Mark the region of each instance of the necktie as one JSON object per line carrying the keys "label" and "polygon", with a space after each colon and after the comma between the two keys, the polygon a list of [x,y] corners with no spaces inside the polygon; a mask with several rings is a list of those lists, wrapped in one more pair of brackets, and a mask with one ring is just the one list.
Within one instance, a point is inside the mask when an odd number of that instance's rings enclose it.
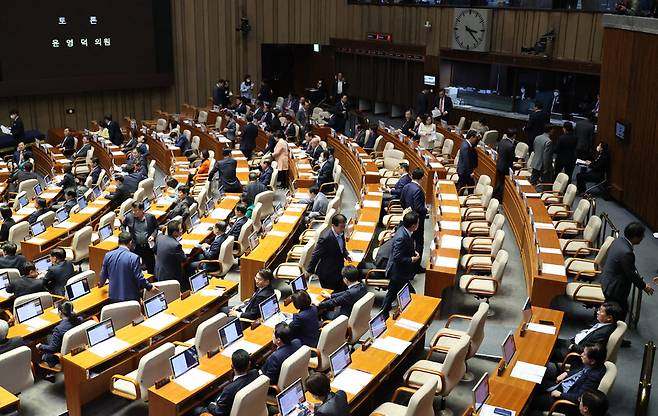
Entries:
{"label": "necktie", "polygon": [[336,239],[337,239],[338,244],[341,251],[342,252],[344,252],[345,249],[344,236],[343,234],[339,234],[341,235],[337,235]]}
{"label": "necktie", "polygon": [[444,111],[444,98],[441,98],[440,101],[439,109],[442,114]]}

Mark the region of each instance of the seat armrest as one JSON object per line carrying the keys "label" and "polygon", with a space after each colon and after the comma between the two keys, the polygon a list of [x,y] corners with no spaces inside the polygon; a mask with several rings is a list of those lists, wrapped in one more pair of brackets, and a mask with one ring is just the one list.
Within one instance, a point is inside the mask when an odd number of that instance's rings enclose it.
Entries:
{"label": "seat armrest", "polygon": [[552,416],[557,410],[558,407],[574,407],[578,410],[578,405],[570,401],[563,399],[559,399],[554,402],[549,410],[548,416]]}
{"label": "seat armrest", "polygon": [[[424,368],[412,366],[408,371],[404,379],[405,386],[409,386],[409,380],[412,373],[416,372],[420,372],[432,375],[437,376],[441,379],[441,385],[446,387],[446,380],[445,376],[442,372]],[[392,401],[395,401],[396,394],[394,394]],[[416,390],[411,388],[413,394]],[[410,390],[402,390],[408,392]]]}
{"label": "seat armrest", "polygon": [[134,400],[139,400],[141,396],[140,386],[138,382],[135,380],[126,376],[117,374],[112,376],[111,383],[113,387],[115,380],[120,380],[128,382],[133,384],[136,393],[134,397],[124,392],[116,390],[112,387],[112,393],[119,396],[129,399]]}

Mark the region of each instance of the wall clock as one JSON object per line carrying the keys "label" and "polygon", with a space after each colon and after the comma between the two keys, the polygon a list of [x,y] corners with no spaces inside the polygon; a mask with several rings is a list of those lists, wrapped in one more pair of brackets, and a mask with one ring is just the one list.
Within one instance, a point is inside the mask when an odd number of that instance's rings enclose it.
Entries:
{"label": "wall clock", "polygon": [[462,50],[480,52],[488,52],[490,45],[490,30],[492,11],[489,9],[454,8],[453,37],[452,48],[458,50]]}

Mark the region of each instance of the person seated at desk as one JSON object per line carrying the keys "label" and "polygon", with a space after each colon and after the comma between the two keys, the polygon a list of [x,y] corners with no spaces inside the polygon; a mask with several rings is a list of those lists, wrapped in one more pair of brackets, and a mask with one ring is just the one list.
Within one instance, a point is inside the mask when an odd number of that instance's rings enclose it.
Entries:
{"label": "person seated at desk", "polygon": [[210,272],[214,272],[220,270],[220,264],[212,262],[208,263],[201,263],[202,260],[219,260],[219,256],[221,247],[224,242],[228,237],[226,233],[227,225],[225,221],[219,221],[213,225],[213,240],[210,244],[204,243],[199,246],[203,250],[197,255],[195,260],[191,264],[191,268],[193,271],[202,269]]}
{"label": "person seated at desk", "polygon": [[333,163],[331,158],[331,154],[329,150],[324,150],[322,153],[318,175],[316,185],[321,189],[324,184],[328,183],[333,182]]}
{"label": "person seated at desk", "polygon": [[180,282],[181,291],[185,291],[190,289],[189,281],[186,276],[183,269],[183,263],[187,260],[187,256],[183,250],[179,240],[182,234],[182,224],[177,220],[168,221],[166,228],[168,233],[156,235],[154,250],[155,258],[155,275],[158,281],[175,280]]}
{"label": "person seated at desk", "polygon": [[294,306],[299,312],[293,314],[292,320],[289,325],[293,338],[300,340],[302,344],[316,349],[319,338],[320,330],[318,315],[318,308],[312,304],[311,298],[305,290],[301,290],[292,294],[291,298]]}
{"label": "person seated at desk", "polygon": [[325,299],[318,304],[318,309],[324,320],[332,320],[341,315],[345,316],[349,318],[351,314],[354,304],[364,296],[367,292],[366,286],[362,283],[359,271],[353,266],[346,266],[342,268],[341,274],[343,283],[348,288],[342,291],[338,291],[330,294],[323,290],[320,295]]}
{"label": "person seated at desk", "polygon": [[[57,355],[61,350],[64,336],[69,330],[80,324],[82,320],[75,311],[73,303],[68,300],[58,304],[58,313],[61,320],[53,330],[53,331],[48,337],[46,343],[38,343],[36,346],[37,350],[42,353],[41,360],[45,362],[49,367],[54,368],[58,367],[60,363]],[[48,373],[44,379],[53,382],[55,381],[55,373]]]}
{"label": "person seated at desk", "polygon": [[39,217],[44,214],[51,210],[48,207],[45,198],[37,197],[34,203],[35,211],[30,214],[27,218],[28,222],[32,224],[36,223]]}
{"label": "person seated at desk", "polygon": [[27,260],[24,256],[16,254],[17,250],[17,245],[12,242],[6,242],[2,247],[3,256],[0,257],[0,269],[11,268],[17,269],[20,271],[23,267]]}
{"label": "person seated at desk", "polygon": [[6,287],[6,292],[14,294],[15,298],[25,295],[45,291],[44,280],[39,278],[35,265],[31,261],[26,261],[23,266],[22,271],[22,276],[12,282]]}
{"label": "person seated at desk", "polygon": [[235,241],[238,241],[241,230],[244,225],[248,219],[246,216],[247,208],[246,204],[241,203],[236,206],[235,211],[235,221],[227,231],[227,235],[232,235]]}
{"label": "person seated at desk", "polygon": [[219,190],[225,192],[241,192],[242,186],[236,174],[237,170],[237,161],[232,158],[232,149],[226,148],[223,152],[224,159],[216,161],[214,166],[208,176],[209,180],[213,180],[215,174],[219,173]]}
{"label": "person seated at desk", "polygon": [[[396,199],[400,199],[402,191],[405,185],[412,181],[411,177],[409,174],[409,165],[405,162],[401,162],[398,168],[399,178],[394,187],[386,187],[385,191],[389,193],[383,197],[383,205],[387,207],[391,200]],[[384,215],[384,211],[382,211],[382,215]]]}
{"label": "person seated at desk", "polygon": [[33,172],[33,165],[30,161],[23,163],[22,169],[15,170],[8,178],[9,187],[8,188],[9,192],[17,192],[20,183],[24,181],[34,179],[38,179],[37,174]]}
{"label": "person seated at desk", "polygon": [[267,190],[266,184],[261,183],[258,179],[258,174],[253,171],[249,173],[249,183],[245,186],[244,193],[246,196],[247,201],[247,205],[251,205],[254,204],[255,197],[259,194]]}
{"label": "person seated at desk", "polygon": [[581,172],[576,175],[576,179],[578,191],[582,193],[586,191],[586,186],[587,182],[601,183],[605,180],[608,169],[609,161],[610,160],[608,147],[607,143],[602,142],[597,146],[595,159],[586,161],[585,162],[588,168],[586,172]]}
{"label": "person seated at desk", "polygon": [[50,293],[61,296],[65,296],[65,287],[68,280],[71,277],[75,274],[74,268],[72,263],[66,259],[66,253],[64,249],[57,247],[50,251],[51,266],[46,273],[43,279],[45,287],[47,288]]}
{"label": "person seated at desk", "polygon": [[378,135],[378,127],[376,124],[372,124],[369,128],[369,132],[368,137],[363,146],[364,149],[374,149]]}
{"label": "person seated at desk", "polygon": [[23,169],[24,164],[30,161],[30,159],[33,159],[33,155],[31,151],[26,148],[25,142],[19,142],[17,146],[17,150],[13,152],[12,162],[12,166],[10,166],[10,169]]}
{"label": "person seated at desk", "polygon": [[348,405],[346,393],[341,390],[337,390],[334,394],[331,390],[330,380],[325,373],[316,372],[307,377],[305,381],[307,390],[319,403],[313,405],[313,412],[314,416],[342,416],[350,414],[350,410]]}
{"label": "person seated at desk", "polygon": [[200,175],[207,175],[210,170],[210,155],[208,150],[203,150],[201,153],[201,160],[199,165],[193,177],[193,182],[198,183],[204,179]]}
{"label": "person seated at desk", "polygon": [[169,127],[169,133],[173,133],[180,134],[180,127],[179,123],[175,120],[172,119],[169,123],[168,129]]}
{"label": "person seated at desk", "polygon": [[304,222],[307,224],[312,220],[317,217],[326,215],[329,201],[325,194],[320,191],[318,185],[312,185],[309,189],[309,194],[310,198],[304,199],[299,202],[302,204],[306,204],[310,206],[310,211],[305,215]]}
{"label": "person seated at desk", "polygon": [[306,148],[306,152],[311,159],[316,163],[322,154],[323,150],[320,144],[321,141],[319,137],[313,136],[310,140],[308,147]]}
{"label": "person seated at desk", "polygon": [[585,391],[582,395],[579,402],[579,411],[581,416],[607,416],[609,404],[608,400],[605,394],[598,390],[591,390],[589,391]]}
{"label": "person seated at desk", "polygon": [[136,147],[137,143],[137,137],[139,133],[135,130],[131,129],[128,129],[128,139],[126,143],[122,146],[122,151],[125,153],[132,151]]}
{"label": "person seated at desk", "polygon": [[107,140],[110,138],[110,134],[107,121],[103,120],[99,122],[98,121],[98,125],[99,129],[95,131],[90,131],[91,134],[95,136],[100,137]]}
{"label": "person seated at desk", "polygon": [[87,153],[91,148],[91,144],[89,143],[89,139],[87,136],[83,136],[82,139],[82,146],[72,155],[71,160],[75,160],[79,158],[86,158],[87,154]]}
{"label": "person seated at desk", "polygon": [[[585,391],[598,389],[597,388],[606,371],[604,364],[606,356],[606,351],[605,347],[599,344],[594,344],[586,347],[581,354],[582,367],[566,372],[561,373],[557,378],[553,379],[548,375],[544,376],[544,380],[536,389],[535,396],[529,408],[535,411],[535,415],[541,415],[543,411],[547,411],[556,400],[567,400],[577,404],[580,397]],[[566,413],[569,415],[578,415],[574,411]]]}
{"label": "person seated at desk", "polygon": [[183,153],[183,156],[188,149],[189,149],[190,145],[190,140],[191,132],[188,130],[184,130],[183,132],[178,138],[175,143],[175,146],[179,148],[182,155]]}
{"label": "person seated at desk", "polygon": [[138,188],[139,182],[146,179],[141,172],[135,170],[135,165],[127,165],[124,171],[126,173],[124,176],[124,182],[128,189],[130,194],[133,194]]}
{"label": "person seated at desk", "polygon": [[253,320],[260,318],[260,311],[259,307],[260,303],[264,301],[275,293],[271,283],[273,279],[273,273],[268,269],[261,269],[256,274],[254,278],[255,284],[255,291],[251,298],[239,305],[235,306],[228,311],[228,315],[242,319]]}
{"label": "person seated at desk", "polygon": [[194,415],[198,415],[209,414],[213,416],[230,416],[235,397],[240,390],[255,380],[259,375],[258,369],[250,369],[250,357],[248,352],[242,349],[238,349],[231,355],[231,367],[233,371],[233,376],[230,383],[225,386],[215,400],[209,403],[207,407],[196,408],[193,412]]}
{"label": "person seated at desk", "polygon": [[53,210],[57,211],[62,208],[66,208],[66,211],[70,213],[71,209],[78,205],[76,200],[77,196],[76,190],[71,189],[67,189],[69,190],[65,191],[63,203],[60,203],[53,206]]}
{"label": "person seated at desk", "polygon": [[182,217],[184,220],[189,214],[189,209],[195,202],[193,198],[188,195],[190,191],[188,186],[179,186],[177,192],[178,192],[178,196],[177,200],[171,209],[167,217],[168,219],[172,219],[178,216]]}
{"label": "person seated at desk", "polygon": [[271,165],[271,160],[267,159],[261,159],[260,166],[261,172],[258,181],[267,187],[270,185],[271,180],[273,172],[273,169]]}
{"label": "person seated at desk", "polygon": [[72,153],[75,149],[75,137],[71,133],[69,126],[64,129],[64,137],[61,143],[57,147],[62,150],[64,154],[68,154]]}
{"label": "person seated at desk", "polygon": [[93,157],[91,161],[91,168],[89,174],[91,178],[91,183],[92,187],[98,184],[98,182],[102,168],[101,169],[99,158],[95,157]]}
{"label": "person seated at desk", "polygon": [[424,123],[419,126],[418,133],[419,138],[426,137],[431,138],[436,131],[436,126],[434,123],[431,115],[426,115],[422,118]]}
{"label": "person seated at desk", "polygon": [[416,135],[414,118],[411,110],[405,110],[405,120],[400,129],[401,133],[410,138],[414,139]]}
{"label": "person seated at desk", "polygon": [[121,175],[118,175],[115,177],[116,187],[114,191],[107,194],[106,198],[111,201],[113,207],[119,207],[123,202],[129,198],[131,193],[129,188],[125,183],[125,177]]}
{"label": "person seated at desk", "polygon": [[17,337],[7,338],[9,327],[8,322],[4,320],[0,320],[0,355],[22,346],[25,346],[25,343],[22,337]]}
{"label": "person seated at desk", "polygon": [[9,232],[10,228],[16,223],[12,216],[13,213],[10,207],[5,206],[0,209],[0,215],[2,216],[3,222],[0,228],[0,242],[4,242],[8,240]]}
{"label": "person seated at desk", "polygon": [[64,165],[63,170],[64,174],[61,181],[56,185],[63,189],[76,188],[76,181],[75,177],[72,172],[72,166],[68,165]]}
{"label": "person seated at desk", "polygon": [[276,350],[270,354],[261,368],[261,373],[269,378],[271,384],[277,384],[283,362],[298,350],[303,345],[299,339],[293,339],[293,333],[287,322],[280,322],[275,326],[272,338]]}
{"label": "person seated at desk", "polygon": [[619,319],[623,319],[622,310],[618,303],[611,301],[603,303],[597,310],[596,315],[597,322],[592,326],[579,332],[573,337],[569,339],[558,338],[552,356],[551,361],[561,363],[568,354],[573,352],[581,354],[585,347],[595,344],[607,345],[608,339],[617,327],[616,323]]}

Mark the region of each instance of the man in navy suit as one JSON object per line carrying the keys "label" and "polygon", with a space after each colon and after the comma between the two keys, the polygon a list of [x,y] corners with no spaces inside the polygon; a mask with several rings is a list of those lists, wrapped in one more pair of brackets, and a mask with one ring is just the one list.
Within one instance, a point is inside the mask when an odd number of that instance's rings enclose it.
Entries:
{"label": "man in navy suit", "polygon": [[253,296],[245,303],[232,308],[229,310],[228,315],[251,320],[255,320],[261,317],[260,311],[259,307],[260,303],[270,297],[275,293],[271,283],[273,279],[273,273],[268,269],[261,269],[254,277],[256,289]]}
{"label": "man in navy suit", "polygon": [[299,339],[293,339],[293,334],[288,324],[284,322],[280,322],[275,327],[272,339],[276,349],[266,360],[261,369],[262,374],[269,378],[271,384],[278,384],[278,380],[283,362],[298,350],[303,345]]}
{"label": "man in navy suit", "polygon": [[24,142],[19,142],[16,151],[14,151],[12,161],[13,159],[13,169],[22,169],[24,164],[34,157],[32,153],[29,149],[27,149]]}
{"label": "man in navy suit", "polygon": [[119,146],[123,145],[124,138],[119,125],[118,122],[112,120],[112,115],[106,115],[105,118],[107,125],[109,135],[109,139],[114,145]]}
{"label": "man in navy suit", "polygon": [[330,381],[326,374],[315,372],[306,379],[306,386],[308,390],[318,402],[313,408],[315,416],[340,416],[350,414],[346,393],[339,389],[335,393],[331,391]]}
{"label": "man in navy suit", "polygon": [[190,146],[190,134],[191,134],[189,130],[185,130],[178,138],[176,142],[175,141],[175,146],[179,148],[181,153],[182,154],[186,154],[185,153],[188,149]]}
{"label": "man in navy suit", "polygon": [[321,235],[314,249],[308,269],[310,272],[318,275],[321,285],[324,288],[335,290],[343,290],[344,286],[340,278],[340,273],[344,264],[344,260],[350,260],[349,254],[346,248],[346,243],[344,235],[347,221],[346,217],[341,214],[336,214],[331,219],[332,226]]}
{"label": "man in navy suit", "polygon": [[[381,310],[388,316],[394,300],[401,289],[414,278],[421,256],[421,254],[415,249],[415,245],[412,236],[417,229],[420,220],[418,215],[413,211],[404,215],[401,226],[398,227],[393,238],[392,251],[386,266],[386,276],[389,280],[389,287]],[[413,293],[413,287],[410,285],[411,289]]]}
{"label": "man in navy suit", "polygon": [[293,337],[300,340],[302,344],[313,348],[317,347],[320,332],[318,314],[318,308],[313,304],[309,295],[305,290],[300,290],[292,294],[292,303],[299,312],[294,314],[292,320],[289,325],[293,333]]}
{"label": "man in navy suit", "polygon": [[466,186],[474,186],[475,182],[473,176],[474,170],[477,166],[478,162],[476,147],[481,137],[476,130],[469,130],[466,135],[466,139],[461,141],[461,143],[457,165],[457,173],[459,177],[457,184],[457,191]]}
{"label": "man in navy suit", "polygon": [[11,134],[16,142],[20,141],[25,139],[25,129],[24,124],[18,110],[12,109],[10,112],[10,119],[12,120],[10,128]]}
{"label": "man in navy suit", "polygon": [[262,159],[260,165],[261,169],[261,173],[258,181],[266,186],[269,186],[270,184],[273,172],[273,168],[271,166],[271,161],[267,159]]}
{"label": "man in navy suit", "polygon": [[354,304],[367,293],[367,289],[361,281],[361,277],[359,271],[353,266],[344,266],[341,272],[343,283],[347,286],[346,290],[335,292],[331,294],[325,291],[321,291],[321,296],[325,299],[318,305],[318,309],[322,314],[325,319],[332,320],[341,315],[345,316],[349,318],[351,314]]}
{"label": "man in navy suit", "polygon": [[201,263],[201,260],[218,260],[221,246],[227,238],[226,232],[227,224],[223,221],[218,221],[213,227],[213,232],[214,238],[211,244],[201,244],[202,252],[197,256],[196,261],[191,263],[191,267],[192,271],[199,269],[200,267],[207,271],[212,272],[219,270],[220,266],[216,263]]}
{"label": "man in navy suit", "polygon": [[231,355],[231,366],[233,370],[233,377],[230,383],[225,386],[218,397],[205,408],[201,408],[195,409],[194,414],[198,415],[207,412],[215,416],[229,416],[234,402],[235,397],[240,390],[255,380],[259,375],[257,369],[250,369],[250,357],[248,352],[242,349],[238,349]]}
{"label": "man in navy suit", "polygon": [[248,160],[251,159],[252,153],[256,146],[256,140],[258,133],[258,126],[254,122],[254,116],[249,113],[246,117],[247,123],[242,133],[239,146],[239,149],[244,155]]}
{"label": "man in navy suit", "polygon": [[232,235],[235,241],[238,241],[240,234],[241,230],[244,225],[248,220],[247,216],[246,218],[247,207],[245,204],[241,203],[236,206],[235,211],[235,221],[231,227],[227,230],[227,235]]}
{"label": "man in navy suit", "polygon": [[92,162],[91,170],[90,171],[89,176],[91,176],[92,180],[92,186],[98,184],[98,180],[100,176],[102,169],[100,165],[99,159],[97,157],[93,157],[91,162]]}
{"label": "man in navy suit", "polygon": [[[427,209],[425,203],[425,194],[420,182],[424,176],[422,169],[416,168],[412,173],[412,181],[403,187],[400,197],[401,204],[404,209],[410,207],[418,216],[418,226],[413,234],[413,238],[416,244],[415,249],[422,257],[424,246],[424,224],[427,213]],[[418,263],[417,268],[419,273],[425,271]]]}
{"label": "man in navy suit", "polygon": [[87,152],[91,149],[91,145],[87,136],[83,136],[82,141],[82,146],[72,155],[71,159],[74,160],[77,158],[84,158],[87,156]]}
{"label": "man in navy suit", "polygon": [[70,127],[69,129],[67,126],[64,130],[64,137],[62,141],[58,146],[67,155],[74,151],[75,149],[75,138],[71,133]]}
{"label": "man in navy suit", "polygon": [[393,199],[399,199],[401,195],[403,187],[411,182],[411,178],[409,174],[409,166],[407,162],[403,162],[399,164],[398,172],[400,176],[398,180],[393,188],[388,188],[389,195],[384,195],[384,205],[387,206],[389,202]]}
{"label": "man in navy suit", "polygon": [[534,142],[535,138],[544,132],[544,127],[546,124],[550,124],[550,114],[546,111],[543,110],[543,104],[540,102],[535,102],[533,107],[530,112],[528,122],[524,129],[527,137],[527,142],[530,149],[534,149]]}
{"label": "man in navy suit", "polygon": [[333,182],[333,170],[334,164],[329,150],[324,150],[322,154],[323,161],[321,162],[319,171],[317,179],[317,185],[321,190],[323,184]]}

